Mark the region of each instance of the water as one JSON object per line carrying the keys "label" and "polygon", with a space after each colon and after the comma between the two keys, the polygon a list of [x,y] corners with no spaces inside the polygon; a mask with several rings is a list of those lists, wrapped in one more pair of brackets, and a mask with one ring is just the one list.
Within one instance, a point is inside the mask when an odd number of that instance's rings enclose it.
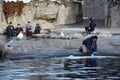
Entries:
{"label": "water", "polygon": [[[66,59],[66,54],[68,54],[70,53],[62,54],[62,58],[61,56],[52,56],[50,57],[45,54],[44,55],[40,54],[31,54],[35,57],[30,57],[29,59],[29,55],[23,55],[21,56],[26,58],[21,58],[19,54],[18,60],[16,55],[14,55],[15,59],[4,59],[0,60],[0,80],[120,80],[120,60],[119,56],[110,56],[112,57],[104,56],[105,57],[98,56],[97,58],[93,58],[93,56],[91,60],[91,58],[83,57],[77,59],[68,57],[68,55]],[[0,37],[3,42],[5,38],[1,37],[3,38]],[[45,57],[46,56],[48,57]]]}
{"label": "water", "polygon": [[0,65],[0,80],[120,80],[120,58],[118,57],[109,58],[107,57],[96,59],[90,59],[86,58],[80,59],[65,59],[65,57],[52,57],[50,58],[40,58],[28,59],[14,60],[10,60],[4,59],[6,60],[1,60]]}

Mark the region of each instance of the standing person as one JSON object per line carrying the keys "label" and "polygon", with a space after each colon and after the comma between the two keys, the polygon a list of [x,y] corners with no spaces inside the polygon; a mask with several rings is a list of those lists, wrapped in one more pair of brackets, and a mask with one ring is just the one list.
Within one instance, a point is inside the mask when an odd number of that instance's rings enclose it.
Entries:
{"label": "standing person", "polygon": [[17,24],[17,28],[16,26],[15,30],[17,36],[21,31],[23,34],[23,28],[19,25],[21,24]]}
{"label": "standing person", "polygon": [[88,38],[84,40],[83,41],[81,49],[80,47],[80,51],[81,51],[85,54],[89,56],[93,54],[93,53],[97,51],[97,38],[99,37],[95,36],[93,36]]}
{"label": "standing person", "polygon": [[40,24],[39,26],[38,22],[35,27],[34,33],[37,34],[39,34],[41,30]]}
{"label": "standing person", "polygon": [[14,25],[13,27],[12,22],[10,22],[6,29],[6,33],[8,37],[10,37],[14,36]]}
{"label": "standing person", "polygon": [[90,18],[89,21],[89,27],[85,27],[85,31],[88,33],[90,33],[95,30],[96,25],[92,18]]}
{"label": "standing person", "polygon": [[34,28],[30,25],[30,21],[28,21],[26,28],[26,36],[32,36],[32,28]]}

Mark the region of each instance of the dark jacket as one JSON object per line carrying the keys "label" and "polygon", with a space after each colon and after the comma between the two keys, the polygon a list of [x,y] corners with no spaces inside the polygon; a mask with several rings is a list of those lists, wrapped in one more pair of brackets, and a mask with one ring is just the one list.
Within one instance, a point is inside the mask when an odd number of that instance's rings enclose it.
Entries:
{"label": "dark jacket", "polygon": [[35,29],[34,33],[36,34],[40,33],[41,29],[41,27],[40,26],[36,26]]}
{"label": "dark jacket", "polygon": [[14,26],[7,26],[6,31],[7,36],[13,36],[14,34]]}
{"label": "dark jacket", "polygon": [[15,30],[17,34],[18,35],[22,30],[23,32],[23,28],[21,27],[16,27]]}
{"label": "dark jacket", "polygon": [[95,22],[93,21],[91,21],[89,25],[90,28],[93,32],[96,26]]}
{"label": "dark jacket", "polygon": [[97,46],[96,41],[93,49],[92,45],[93,41],[93,37],[91,37],[86,39],[85,39],[82,44],[86,46],[88,50],[88,53],[91,54],[96,51],[97,51]]}

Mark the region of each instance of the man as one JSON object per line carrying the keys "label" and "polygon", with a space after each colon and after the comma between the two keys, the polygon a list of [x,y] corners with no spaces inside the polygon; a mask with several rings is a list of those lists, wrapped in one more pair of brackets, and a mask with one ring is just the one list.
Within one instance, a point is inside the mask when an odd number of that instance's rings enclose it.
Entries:
{"label": "man", "polygon": [[21,31],[23,34],[23,28],[19,25],[21,24],[17,24],[17,27],[15,28],[16,34],[17,36]]}
{"label": "man", "polygon": [[99,37],[95,36],[91,36],[93,37],[90,37],[84,40],[82,44],[82,46],[80,50],[81,51],[87,55],[90,56],[92,53],[97,51],[97,38]]}
{"label": "man", "polygon": [[6,29],[6,33],[8,37],[10,37],[14,36],[14,25],[13,27],[12,22],[10,22]]}
{"label": "man", "polygon": [[94,32],[94,30],[96,26],[96,25],[92,18],[90,18],[89,21],[90,22],[89,27],[85,27],[85,31],[88,33],[91,33],[93,30]]}
{"label": "man", "polygon": [[26,27],[26,36],[32,36],[32,28],[34,28],[30,25],[30,21],[28,21],[28,23]]}

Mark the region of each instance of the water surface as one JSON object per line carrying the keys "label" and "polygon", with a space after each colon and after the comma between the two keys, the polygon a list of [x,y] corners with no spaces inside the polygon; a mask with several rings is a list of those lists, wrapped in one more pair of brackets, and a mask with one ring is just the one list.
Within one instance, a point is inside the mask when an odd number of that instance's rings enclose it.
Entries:
{"label": "water surface", "polygon": [[118,57],[111,58],[105,57],[107,58],[91,59],[67,59],[64,57],[52,57],[50,58],[38,58],[30,59],[12,60],[1,60],[0,63],[0,80],[119,80],[120,78],[120,58]]}

